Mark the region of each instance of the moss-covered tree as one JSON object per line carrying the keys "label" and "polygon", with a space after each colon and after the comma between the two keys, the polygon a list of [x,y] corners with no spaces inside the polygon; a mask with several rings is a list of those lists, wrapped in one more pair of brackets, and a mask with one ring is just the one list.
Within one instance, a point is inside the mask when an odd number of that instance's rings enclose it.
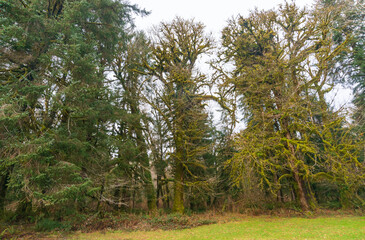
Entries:
{"label": "moss-covered tree", "polygon": [[173,159],[174,190],[173,211],[183,213],[184,211],[184,189],[186,174],[196,177],[190,170],[193,166],[202,166],[200,156],[205,148],[202,141],[205,133],[204,126],[206,121],[207,115],[204,110],[204,100],[207,99],[204,90],[209,84],[206,77],[198,72],[196,64],[200,56],[210,51],[212,47],[212,41],[210,37],[204,33],[204,28],[203,24],[194,22],[193,20],[185,20],[180,18],[176,18],[170,23],[161,23],[155,30],[152,40],[151,64],[148,65],[150,75],[157,81],[155,85],[155,97],[160,98],[163,104],[162,108],[149,101],[152,107],[158,110],[167,126],[172,137]]}
{"label": "moss-covered tree", "polygon": [[222,33],[223,49],[221,59],[234,65],[233,69],[226,81],[234,86],[242,97],[243,108],[246,113],[247,128],[237,136],[236,141],[239,151],[230,161],[233,175],[237,181],[244,180],[243,174],[245,170],[253,168],[261,179],[260,184],[275,194],[281,189],[284,181],[294,186],[295,199],[304,211],[315,208],[316,202],[311,183],[325,176],[335,182],[340,186],[345,185],[354,190],[365,181],[357,177],[357,171],[363,172],[363,168],[358,162],[356,152],[357,145],[342,126],[344,119],[340,114],[332,111],[324,96],[334,87],[329,74],[336,62],[336,57],[347,48],[348,38],[338,45],[334,43],[331,31],[333,20],[337,13],[335,8],[308,11],[299,9],[294,3],[285,3],[276,11],[253,11],[248,18],[239,17],[229,23]]}

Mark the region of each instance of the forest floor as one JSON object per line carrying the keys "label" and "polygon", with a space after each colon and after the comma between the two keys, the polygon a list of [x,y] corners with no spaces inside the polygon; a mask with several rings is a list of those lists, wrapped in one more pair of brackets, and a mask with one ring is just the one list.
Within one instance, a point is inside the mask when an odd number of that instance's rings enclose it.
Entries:
{"label": "forest floor", "polygon": [[72,229],[45,232],[40,231],[39,226],[33,224],[27,225],[8,226],[1,232],[0,239],[42,239],[46,240],[51,239],[94,240],[125,240],[156,239],[160,240],[169,239],[194,239],[198,240],[209,239],[238,239],[242,240],[247,239],[334,239],[365,239],[365,214],[358,212],[337,212],[329,211],[318,213],[314,215],[302,215],[298,213],[289,213],[285,211],[256,216],[256,213],[243,214],[225,213],[226,214],[216,213],[192,214],[192,216],[171,214],[169,215],[134,215],[108,216],[101,219],[96,219],[90,218],[85,220],[82,225]]}

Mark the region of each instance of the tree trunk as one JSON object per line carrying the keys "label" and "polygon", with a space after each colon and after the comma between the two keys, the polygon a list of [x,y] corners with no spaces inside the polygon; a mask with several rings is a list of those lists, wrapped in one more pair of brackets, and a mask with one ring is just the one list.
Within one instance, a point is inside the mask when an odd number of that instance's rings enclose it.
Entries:
{"label": "tree trunk", "polygon": [[157,184],[156,191],[156,207],[159,208],[160,208],[160,200],[163,196],[162,189],[161,176],[159,175],[157,175],[157,181],[156,179]]}
{"label": "tree trunk", "polygon": [[297,185],[297,192],[300,204],[303,211],[307,211],[309,210],[309,206],[306,198],[304,188],[302,182],[298,173],[297,170],[294,170],[293,173],[295,181]]}
{"label": "tree trunk", "polygon": [[105,182],[105,178],[103,178],[103,179],[100,192],[97,205],[96,211],[99,212],[102,200],[103,194],[104,194]]}
{"label": "tree trunk", "polygon": [[114,205],[114,209],[115,211],[119,211],[120,209],[120,201],[121,191],[121,187],[116,187],[115,191],[114,192],[114,199],[116,199],[116,203],[118,203]]}
{"label": "tree trunk", "polygon": [[[276,194],[277,202],[282,202],[283,197],[282,196],[282,192],[281,185],[280,187],[277,191]],[[279,185],[278,177],[276,173],[273,175],[273,176],[275,184],[278,184]]]}
{"label": "tree trunk", "polygon": [[5,205],[6,194],[7,190],[7,186],[9,179],[9,173],[7,170],[6,173],[0,177],[0,216],[4,213]]}
{"label": "tree trunk", "polygon": [[166,181],[167,178],[165,173],[164,173],[165,185],[165,189],[166,191],[163,196],[163,204],[165,209],[166,207],[166,209],[171,207],[170,205],[170,201],[171,195],[170,197],[169,183],[170,182]]}
{"label": "tree trunk", "polygon": [[[291,156],[292,155],[289,160],[289,165],[292,171],[296,185],[297,185],[297,196],[300,204],[303,211],[308,211],[309,209],[309,207],[308,202],[306,198],[306,194],[299,174],[298,167],[297,168],[295,161],[296,161],[295,154],[296,156],[294,147],[292,144],[288,143],[288,146],[291,152]],[[288,130],[287,133],[286,135],[287,139],[292,139],[291,136],[291,135]],[[285,121],[285,126],[287,130],[288,128],[288,125]]]}
{"label": "tree trunk", "polygon": [[[137,140],[137,144],[140,151],[141,156],[140,160],[143,167],[143,177],[145,192],[147,198],[147,202],[148,208],[150,211],[154,211],[157,209],[156,200],[156,195],[152,180],[152,175],[150,171],[150,167],[149,158],[147,152],[147,146],[142,131],[142,126],[140,122],[138,122],[140,121],[136,122],[135,131]],[[131,104],[131,110],[132,114],[136,114],[139,113],[137,106],[133,104]]]}
{"label": "tree trunk", "polygon": [[296,201],[295,193],[295,189],[294,184],[291,184],[290,194],[291,198],[291,201],[294,202]]}
{"label": "tree trunk", "polygon": [[183,164],[179,161],[178,161],[175,168],[175,178],[174,195],[173,208],[173,212],[180,213],[182,214],[184,211],[183,192],[184,191],[183,186],[183,177],[184,173]]}
{"label": "tree trunk", "polygon": [[156,201],[156,197],[154,187],[152,183],[152,180],[150,172],[149,174],[146,174],[145,177],[150,180],[146,185],[145,188],[146,193],[147,197],[148,210],[149,209],[151,211],[155,211],[157,208]]}
{"label": "tree trunk", "polygon": [[[120,209],[122,210],[126,210],[132,206],[131,203],[131,190],[126,188],[128,187],[126,186],[122,186],[121,189],[121,196],[119,201],[121,202]],[[133,183],[132,184],[133,186]]]}

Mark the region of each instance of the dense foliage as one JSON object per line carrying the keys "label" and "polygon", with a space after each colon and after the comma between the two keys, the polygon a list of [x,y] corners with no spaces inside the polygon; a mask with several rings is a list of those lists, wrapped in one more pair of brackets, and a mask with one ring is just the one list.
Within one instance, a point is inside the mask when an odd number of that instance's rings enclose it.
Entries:
{"label": "dense foliage", "polygon": [[356,140],[344,124],[345,118],[338,112],[334,112],[326,102],[325,95],[334,85],[328,73],[335,65],[337,56],[347,49],[347,38],[340,44],[335,44],[331,30],[333,20],[337,13],[335,8],[321,9],[310,13],[299,9],[293,4],[287,3],[279,8],[278,11],[254,12],[247,18],[240,17],[223,30],[223,42],[222,59],[226,62],[233,62],[235,68],[227,79],[241,95],[247,121],[247,128],[236,137],[236,146],[238,153],[228,162],[233,165],[232,174],[237,176],[237,181],[241,180],[242,172],[255,171],[259,177],[259,184],[268,188],[282,200],[287,199],[290,195],[291,187],[293,192],[292,200],[298,200],[303,210],[315,207],[318,194],[315,188],[326,181],[337,186],[342,204],[345,205],[349,197],[354,197],[359,187],[365,183],[361,173],[365,172],[359,161]]}
{"label": "dense foliage", "polygon": [[[299,9],[293,2],[280,5],[277,10],[254,11],[247,17],[239,16],[231,20],[223,30],[219,45],[206,33],[202,23],[176,18],[170,22],[163,22],[148,36],[134,28],[133,19],[136,14],[144,15],[149,13],[129,3],[115,0],[2,0],[0,14],[0,213],[4,219],[38,221],[42,219],[64,220],[70,215],[124,211],[155,211],[160,208],[180,213],[210,209],[233,210],[253,206],[263,208],[284,207],[314,210],[320,206],[329,207],[363,208],[365,204],[364,132],[364,32],[362,21],[364,16],[361,2],[320,1],[311,9]],[[326,97],[334,87],[345,82],[354,89],[354,109],[351,120],[342,110],[336,110]],[[202,73],[199,69],[202,56],[210,56],[218,48],[218,56],[211,64],[214,74]],[[246,128],[233,130],[241,114]],[[209,109],[215,101],[217,109]]]}

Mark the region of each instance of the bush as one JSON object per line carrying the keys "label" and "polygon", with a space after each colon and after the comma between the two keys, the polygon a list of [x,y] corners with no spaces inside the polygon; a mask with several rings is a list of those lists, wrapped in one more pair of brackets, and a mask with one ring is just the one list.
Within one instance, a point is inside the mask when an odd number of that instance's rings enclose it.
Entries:
{"label": "bush", "polygon": [[68,222],[62,222],[56,221],[49,219],[45,218],[37,222],[36,226],[36,230],[39,231],[46,231],[61,230],[65,230],[67,231],[71,229],[71,224]]}

